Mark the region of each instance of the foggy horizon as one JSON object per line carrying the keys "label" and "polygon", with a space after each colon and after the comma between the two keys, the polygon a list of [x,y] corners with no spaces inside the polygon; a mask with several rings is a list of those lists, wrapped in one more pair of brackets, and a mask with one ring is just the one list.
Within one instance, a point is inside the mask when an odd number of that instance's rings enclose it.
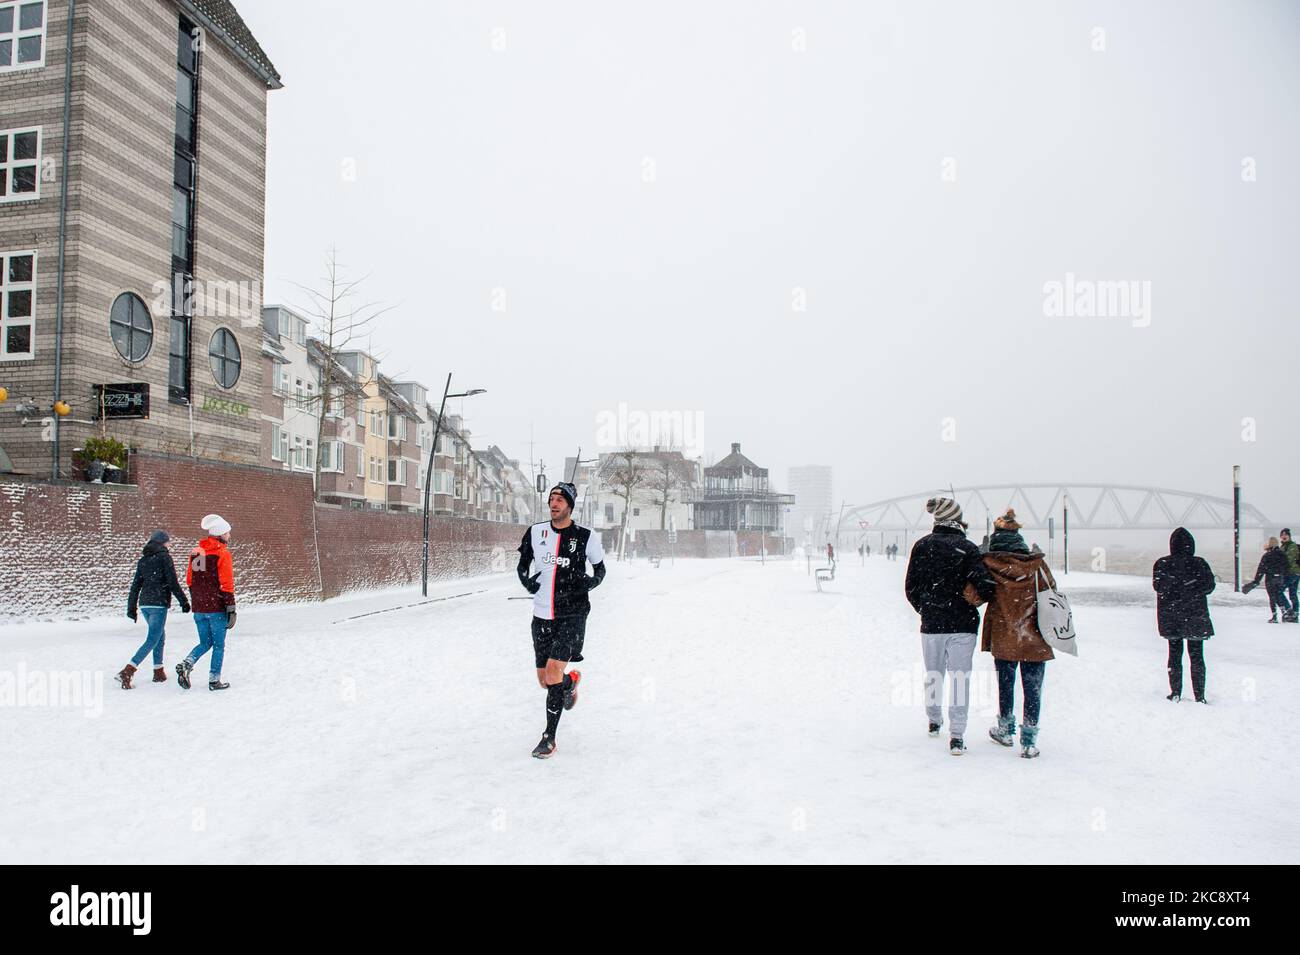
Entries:
{"label": "foggy horizon", "polygon": [[[454,390],[485,387],[487,394],[453,404],[481,447],[493,443],[524,463],[543,458],[552,477],[578,446],[596,451],[597,417],[620,407],[700,416],[706,460],[719,459],[735,441],[784,491],[790,466],[831,465],[836,498],[859,504],[942,486],[1053,481],[1145,485],[1230,497],[1232,465],[1243,466],[1244,499],[1278,522],[1294,518],[1291,355],[1297,344],[1289,279],[1300,243],[1297,187],[1300,12],[1284,2],[1235,7],[1210,3],[929,5],[663,4],[650,16],[584,2],[547,10],[524,5],[391,4],[384,8],[414,42],[409,56],[392,56],[389,29],[338,30],[343,3],[241,4],[241,11],[286,83],[270,95],[265,302],[303,306],[299,284],[318,287],[331,244],[351,277],[367,276],[360,299],[395,306],[372,330],[385,375],[422,381],[435,404],[449,369]],[[1124,292],[1123,315],[1089,317],[1077,285],[1095,283],[1098,307]],[[561,364],[572,368],[559,396],[541,392],[532,371]]]}

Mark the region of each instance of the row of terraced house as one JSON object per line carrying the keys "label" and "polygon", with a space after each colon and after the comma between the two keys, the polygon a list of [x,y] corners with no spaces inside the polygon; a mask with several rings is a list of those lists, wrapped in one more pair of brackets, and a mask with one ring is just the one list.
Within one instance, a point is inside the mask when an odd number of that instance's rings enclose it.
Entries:
{"label": "row of terraced house", "polygon": [[438,431],[429,498],[431,513],[503,522],[529,523],[536,508],[536,496],[518,461],[495,446],[474,450],[471,432],[459,415],[447,414],[437,428],[438,409],[424,383],[387,377],[371,354],[354,348],[331,351],[318,339],[310,336],[310,320],[288,307],[274,304],[263,309],[261,357],[265,365],[262,399],[258,411],[262,420],[262,465],[309,474],[319,482],[319,500],[351,507],[401,511],[422,509],[434,432]]}

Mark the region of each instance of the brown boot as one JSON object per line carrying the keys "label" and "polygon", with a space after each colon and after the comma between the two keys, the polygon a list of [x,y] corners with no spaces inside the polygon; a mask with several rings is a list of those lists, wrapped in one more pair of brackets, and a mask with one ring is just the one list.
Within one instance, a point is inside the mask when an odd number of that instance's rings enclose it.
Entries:
{"label": "brown boot", "polygon": [[152,682],[157,683],[162,683],[167,681],[165,667],[161,666],[154,667],[153,679]]}
{"label": "brown boot", "polygon": [[131,664],[127,664],[116,676],[116,678],[124,690],[128,690],[132,688],[132,678],[136,671],[136,667]]}

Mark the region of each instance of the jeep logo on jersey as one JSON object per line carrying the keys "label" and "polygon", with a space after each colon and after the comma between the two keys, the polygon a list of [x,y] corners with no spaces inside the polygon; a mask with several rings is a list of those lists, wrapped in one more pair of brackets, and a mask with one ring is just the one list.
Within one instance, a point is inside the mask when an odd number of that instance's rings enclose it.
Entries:
{"label": "jeep logo on jersey", "polygon": [[571,559],[567,557],[561,557],[556,555],[546,554],[542,557],[542,563],[551,563],[559,567],[567,569],[571,564]]}

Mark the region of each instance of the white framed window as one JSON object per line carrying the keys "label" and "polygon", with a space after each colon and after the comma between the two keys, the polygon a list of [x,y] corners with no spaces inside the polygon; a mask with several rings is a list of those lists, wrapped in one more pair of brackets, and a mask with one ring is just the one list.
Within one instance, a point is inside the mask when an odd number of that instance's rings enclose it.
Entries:
{"label": "white framed window", "polygon": [[344,414],[344,397],[340,394],[334,394],[331,398],[326,409],[326,416],[330,418],[341,418]]}
{"label": "white framed window", "polygon": [[285,462],[289,452],[289,446],[288,435],[280,425],[272,424],[272,438],[271,457],[273,461]]}
{"label": "white framed window", "polygon": [[26,0],[11,2],[0,1],[0,73],[44,67],[46,37],[46,0]]}
{"label": "white framed window", "polygon": [[295,343],[301,346],[305,346],[306,342],[306,323],[302,320],[298,319],[294,319],[294,332],[293,336]]}
{"label": "white framed window", "polygon": [[403,458],[395,459],[388,459],[388,483],[393,485],[407,486],[407,460]]}
{"label": "white framed window", "polygon": [[0,253],[0,361],[34,359],[34,329],[37,253],[33,250]]}
{"label": "white framed window", "polygon": [[289,377],[288,372],[285,366],[277,363],[274,368],[274,372],[272,389],[274,394],[284,396],[288,394],[289,386]]}
{"label": "white framed window", "polygon": [[39,127],[0,130],[0,203],[34,200],[40,198],[41,132]]}
{"label": "white framed window", "polygon": [[390,439],[399,440],[406,440],[407,429],[405,416],[398,414],[390,414],[388,424],[388,434]]}
{"label": "white framed window", "polygon": [[321,449],[321,470],[336,473],[343,473],[343,446],[341,442],[336,440],[322,442]]}
{"label": "white framed window", "polygon": [[357,463],[356,472],[356,477],[360,479],[365,479],[365,456],[361,447],[356,448],[356,459]]}
{"label": "white framed window", "polygon": [[370,423],[369,421],[369,428],[370,432],[378,436],[383,434],[383,413],[379,411],[373,410],[369,412]]}
{"label": "white framed window", "polygon": [[315,448],[314,441],[308,437],[304,443],[303,465],[305,470],[314,470],[315,466]]}

